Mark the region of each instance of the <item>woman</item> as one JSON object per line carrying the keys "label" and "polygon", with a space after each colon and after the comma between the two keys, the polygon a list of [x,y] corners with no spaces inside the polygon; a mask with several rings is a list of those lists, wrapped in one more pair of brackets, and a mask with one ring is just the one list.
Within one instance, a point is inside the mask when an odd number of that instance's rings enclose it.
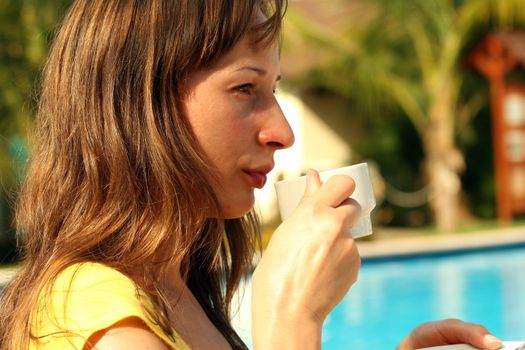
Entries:
{"label": "woman", "polygon": [[[252,212],[254,188],[262,188],[273,165],[273,153],[293,144],[293,135],[273,95],[280,77],[278,39],[285,6],[284,0],[78,0],[73,4],[55,40],[44,73],[37,121],[39,136],[20,197],[17,218],[25,264],[3,295],[0,325],[0,349],[245,349],[245,345],[230,324],[229,305],[241,278],[245,276],[258,243],[257,218]],[[359,257],[353,241],[342,233],[358,214],[360,208],[346,200],[355,186],[349,177],[337,177],[321,186],[316,171],[308,172],[308,188],[300,208],[276,232],[253,277],[253,336],[256,349],[296,349],[320,348],[321,323],[358,277]],[[455,320],[421,326],[402,342],[401,348],[466,341],[486,346],[485,329]]]}

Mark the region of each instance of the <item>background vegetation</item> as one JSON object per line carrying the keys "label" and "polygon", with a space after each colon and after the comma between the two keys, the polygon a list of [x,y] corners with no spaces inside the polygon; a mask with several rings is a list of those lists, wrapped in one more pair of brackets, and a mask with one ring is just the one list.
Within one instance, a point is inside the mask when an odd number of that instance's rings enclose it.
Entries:
{"label": "background vegetation", "polygon": [[[297,72],[289,82],[289,86],[306,98],[310,96],[334,98],[345,105],[345,117],[330,121],[350,141],[350,145],[362,158],[373,159],[392,188],[412,192],[435,186],[443,178],[433,177],[428,161],[440,162],[449,175],[460,179],[461,187],[457,193],[452,193],[449,202],[462,219],[494,218],[494,189],[489,111],[488,84],[479,74],[465,69],[463,64],[471,46],[491,30],[520,28],[525,22],[525,7],[520,0],[338,0],[319,2],[321,8],[340,12],[347,8],[344,20],[335,28],[321,25],[298,5],[312,1],[292,2],[287,13],[283,60],[290,56],[303,58],[292,63],[299,66],[307,61],[315,62]],[[53,31],[71,0],[2,0],[0,4],[0,257],[5,261],[13,258],[14,231],[11,226],[13,195],[22,176],[38,91],[38,75],[43,66]],[[456,222],[457,218],[440,218],[439,204],[411,197],[413,205],[399,206],[387,196],[380,219],[384,225],[419,226],[437,221],[441,226]],[[449,134],[440,135],[447,140],[447,147],[439,154],[432,154],[432,126],[437,122],[453,124]],[[296,45],[299,41],[309,43],[298,51]]]}
{"label": "background vegetation", "polygon": [[[474,46],[489,32],[520,30],[525,23],[525,8],[520,0],[423,0],[415,1],[393,0],[369,0],[365,1],[339,1],[340,6],[352,4],[354,12],[360,14],[337,28],[326,26],[320,27],[316,22],[295,14],[290,18],[296,39],[300,32],[320,49],[333,52],[333,57],[296,78],[295,84],[300,90],[309,89],[337,96],[348,101],[347,138],[361,155],[378,161],[382,173],[391,186],[387,186],[386,200],[390,198],[391,212],[409,212],[408,223],[421,224],[432,222],[442,231],[454,231],[460,222],[475,219],[473,213],[486,217],[494,217],[494,194],[490,127],[488,83],[468,66],[468,56]],[[418,188],[426,192],[426,202],[416,206],[416,194],[401,194],[394,186],[411,192]],[[365,131],[359,135],[349,132],[356,127]],[[399,215],[385,215],[391,217],[390,223],[395,223]],[[405,198],[405,206],[400,204],[395,198]]]}
{"label": "background vegetation", "polygon": [[32,124],[35,106],[36,89],[35,85],[45,60],[53,30],[71,1],[59,0],[1,0],[0,5],[0,258],[4,261],[14,259],[14,231],[12,227],[12,206],[17,186],[23,174],[24,164],[27,158],[27,143]]}

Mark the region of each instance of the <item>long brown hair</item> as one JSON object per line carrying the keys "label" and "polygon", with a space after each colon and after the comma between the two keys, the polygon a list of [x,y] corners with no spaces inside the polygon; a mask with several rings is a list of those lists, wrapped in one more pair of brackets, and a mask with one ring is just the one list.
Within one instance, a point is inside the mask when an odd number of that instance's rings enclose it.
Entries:
{"label": "long brown hair", "polygon": [[[0,313],[0,348],[5,350],[28,349],[31,331],[31,318],[39,298],[66,267],[82,261],[100,262],[129,275],[141,271],[141,278],[135,277],[137,285],[144,288],[158,307],[154,316],[168,334],[172,334],[166,316],[168,305],[156,285],[159,267],[178,262],[189,287],[213,323],[235,349],[247,348],[230,325],[229,308],[233,293],[247,272],[258,241],[257,218],[252,212],[243,218],[222,220],[220,207],[205,174],[209,172],[209,165],[201,151],[185,118],[182,100],[184,81],[195,70],[209,66],[247,34],[253,35],[255,43],[273,43],[279,32],[287,0],[78,0],[71,7],[56,37],[43,75],[37,120],[38,141],[31,158],[17,208],[17,227],[25,262],[16,277],[4,291]],[[267,16],[264,22],[254,26],[253,15],[259,9]]]}

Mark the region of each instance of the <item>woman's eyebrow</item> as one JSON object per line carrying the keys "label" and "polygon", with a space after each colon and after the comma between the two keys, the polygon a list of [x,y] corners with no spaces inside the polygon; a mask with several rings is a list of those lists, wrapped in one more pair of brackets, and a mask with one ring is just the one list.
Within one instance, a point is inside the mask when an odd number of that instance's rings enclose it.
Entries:
{"label": "woman's eyebrow", "polygon": [[253,66],[243,66],[237,69],[236,70],[236,71],[247,70],[253,71],[257,73],[259,75],[263,76],[267,74],[267,72],[265,69]]}
{"label": "woman's eyebrow", "polygon": [[[265,70],[265,69],[253,66],[244,66],[237,69],[236,70],[236,71],[249,70],[254,72],[261,76],[265,76],[267,74],[267,70]],[[276,81],[280,81],[281,79],[281,75],[279,74],[276,79]]]}

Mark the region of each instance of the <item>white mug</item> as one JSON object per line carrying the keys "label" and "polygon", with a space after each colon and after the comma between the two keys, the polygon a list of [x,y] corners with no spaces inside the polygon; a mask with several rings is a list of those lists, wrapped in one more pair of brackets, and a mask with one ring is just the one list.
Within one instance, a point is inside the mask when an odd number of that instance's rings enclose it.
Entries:
{"label": "white mug", "polygon": [[[356,184],[355,190],[350,197],[359,203],[361,207],[361,215],[353,226],[348,229],[348,233],[354,238],[358,238],[372,234],[372,226],[370,214],[376,205],[373,189],[366,162],[345,167],[324,171],[319,173],[322,184],[334,175],[341,174],[352,177]],[[275,186],[279,208],[282,220],[286,220],[297,207],[304,194],[306,186],[306,176],[277,182]]]}

